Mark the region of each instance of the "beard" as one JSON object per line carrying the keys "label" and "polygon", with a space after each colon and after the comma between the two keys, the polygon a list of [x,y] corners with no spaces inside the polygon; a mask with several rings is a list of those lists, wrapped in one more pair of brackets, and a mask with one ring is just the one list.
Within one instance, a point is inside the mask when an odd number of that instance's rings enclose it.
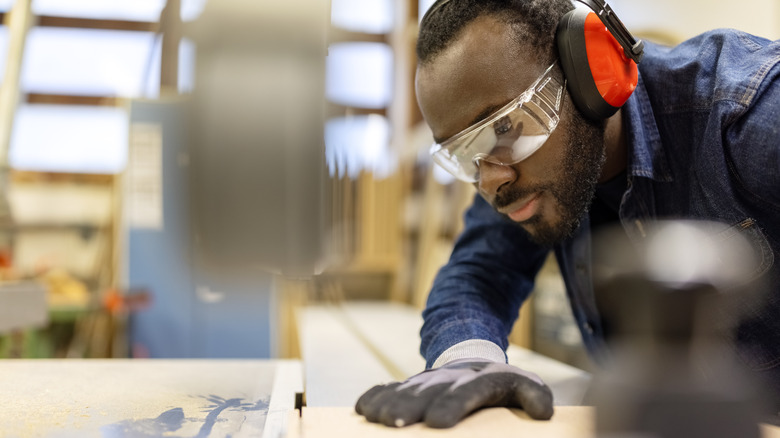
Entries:
{"label": "beard", "polygon": [[515,201],[535,193],[546,192],[554,198],[559,220],[555,223],[545,219],[541,212],[518,224],[528,232],[532,241],[543,246],[550,246],[559,243],[572,235],[579,226],[581,220],[588,211],[594,196],[601,170],[606,160],[604,141],[604,123],[588,121],[572,108],[572,118],[565,143],[564,154],[559,173],[555,176],[553,182],[528,188],[511,188],[495,198],[494,206],[498,208],[509,205]]}

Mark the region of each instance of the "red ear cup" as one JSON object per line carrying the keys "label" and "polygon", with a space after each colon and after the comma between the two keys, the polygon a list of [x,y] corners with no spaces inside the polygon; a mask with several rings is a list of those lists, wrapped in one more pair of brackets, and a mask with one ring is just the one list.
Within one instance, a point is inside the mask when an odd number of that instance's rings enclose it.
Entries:
{"label": "red ear cup", "polygon": [[560,21],[557,31],[557,41],[560,63],[567,81],[569,91],[576,106],[588,118],[594,120],[602,120],[612,115],[625,103],[636,87],[638,76],[636,63],[627,57],[620,45],[595,13],[579,9],[575,9],[566,14]]}

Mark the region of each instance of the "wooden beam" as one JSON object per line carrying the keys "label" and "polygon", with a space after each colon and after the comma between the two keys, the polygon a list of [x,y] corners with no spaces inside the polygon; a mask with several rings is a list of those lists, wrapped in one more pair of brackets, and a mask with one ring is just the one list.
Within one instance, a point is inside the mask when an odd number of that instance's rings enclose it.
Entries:
{"label": "wooden beam", "polygon": [[158,22],[145,22],[139,21],[117,20],[82,18],[51,16],[38,16],[38,26],[47,27],[75,28],[88,29],[122,30],[131,31],[157,32],[160,26]]}
{"label": "wooden beam", "polygon": [[389,44],[389,38],[387,34],[374,34],[359,32],[355,32],[332,26],[328,31],[328,43],[357,42],[375,42]]}
{"label": "wooden beam", "polygon": [[8,165],[8,152],[15,112],[20,95],[19,86],[22,62],[27,32],[34,19],[31,8],[31,0],[17,0],[9,13],[4,15],[4,22],[8,29],[8,47],[4,78],[0,88],[0,170],[6,169]]}
{"label": "wooden beam", "polygon": [[407,121],[410,128],[411,129],[424,121],[421,112],[417,103],[417,98],[414,83],[416,73],[417,63],[416,47],[419,31],[419,21],[422,17],[419,16],[419,0],[411,0],[408,18],[408,27],[407,40],[403,43],[408,47],[407,55],[407,69],[404,73],[408,79],[407,79],[411,85],[408,89]]}
{"label": "wooden beam", "polygon": [[419,0],[409,0],[409,6],[407,18],[407,23],[415,23],[419,21],[419,7]]}
{"label": "wooden beam", "polygon": [[26,103],[35,104],[71,105],[100,106],[109,106],[114,107],[120,105],[121,99],[115,97],[105,96],[87,96],[65,95],[34,93],[30,93],[26,95]]}
{"label": "wooden beam", "polygon": [[343,105],[329,102],[326,109],[326,119],[341,117],[359,115],[364,115],[377,114],[386,117],[387,115],[387,108],[376,108],[378,109],[353,107]]}
{"label": "wooden beam", "polygon": [[162,32],[161,69],[160,83],[161,87],[161,94],[166,91],[174,94],[178,94],[179,46],[182,39],[182,24],[180,12],[181,8],[181,0],[168,0],[161,15],[160,30]]}
{"label": "wooden beam", "polygon": [[12,170],[9,178],[10,182],[18,184],[33,183],[65,183],[88,184],[105,185],[112,184],[115,179],[115,175],[109,174],[89,174],[58,172],[47,172]]}

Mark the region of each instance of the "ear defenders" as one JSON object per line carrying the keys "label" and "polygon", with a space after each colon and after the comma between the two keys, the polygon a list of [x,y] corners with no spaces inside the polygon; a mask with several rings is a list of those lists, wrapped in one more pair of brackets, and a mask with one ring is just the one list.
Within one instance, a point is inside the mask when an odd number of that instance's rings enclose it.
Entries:
{"label": "ear defenders", "polygon": [[644,45],[642,41],[635,40],[604,0],[578,0],[591,8],[593,12],[581,9],[575,9],[564,15],[559,23],[556,35],[560,61],[572,99],[579,110],[588,118],[594,120],[602,120],[612,115],[625,103],[636,87],[638,80],[637,63],[641,61]]}

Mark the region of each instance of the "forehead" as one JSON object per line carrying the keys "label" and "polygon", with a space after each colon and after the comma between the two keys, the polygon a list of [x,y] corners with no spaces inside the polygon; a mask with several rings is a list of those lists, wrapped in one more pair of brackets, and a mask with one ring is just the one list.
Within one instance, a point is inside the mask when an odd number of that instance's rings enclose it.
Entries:
{"label": "forehead", "polygon": [[539,64],[526,46],[518,44],[513,38],[508,26],[494,18],[482,16],[467,25],[449,47],[426,64],[418,68],[416,79],[416,90],[419,105],[426,121],[433,131],[434,137],[440,140],[450,137],[467,127],[488,110],[497,109],[522,93],[546,67]]}

